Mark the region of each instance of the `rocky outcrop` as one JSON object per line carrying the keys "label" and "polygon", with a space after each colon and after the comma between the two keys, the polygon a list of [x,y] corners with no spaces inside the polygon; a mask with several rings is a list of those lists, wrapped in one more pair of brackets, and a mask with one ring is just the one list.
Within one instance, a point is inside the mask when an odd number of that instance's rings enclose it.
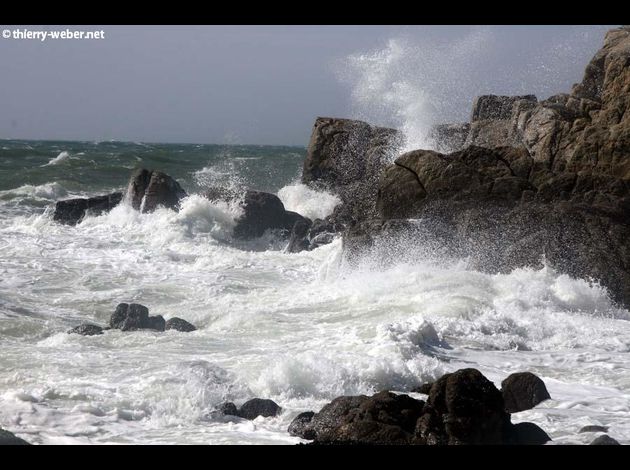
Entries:
{"label": "rocky outcrop", "polygon": [[313,440],[314,444],[373,445],[460,445],[464,444],[527,445],[541,445],[551,440],[545,432],[533,423],[512,424],[500,391],[476,369],[463,369],[445,375],[431,385],[427,402],[385,391],[370,396],[345,396],[336,398],[317,413],[303,413],[295,418],[289,428],[290,434],[304,439]]}
{"label": "rocky outcrop", "polygon": [[110,327],[114,329],[119,329],[123,331],[133,331],[143,329],[149,329],[159,331],[165,331],[165,319],[161,316],[149,316],[149,312],[148,308],[140,304],[131,303],[133,304],[121,303],[116,308],[110,319]]}
{"label": "rocky outcrop", "polygon": [[303,167],[302,182],[316,188],[322,188],[338,194],[342,202],[337,211],[337,219],[347,225],[355,221],[374,215],[374,204],[376,196],[376,183],[382,169],[394,158],[403,142],[402,134],[398,130],[373,126],[361,121],[334,118],[318,117],[315,122]]}
{"label": "rocky outcrop", "polygon": [[142,212],[153,212],[159,205],[170,209],[178,209],[180,200],[187,195],[178,182],[168,175],[162,172],[140,168],[133,172],[128,185],[127,196],[133,208]]}
{"label": "rocky outcrop", "polygon": [[505,379],[501,384],[506,411],[513,413],[531,409],[543,401],[551,398],[543,381],[535,375],[529,372],[521,372],[512,374]]}
{"label": "rocky outcrop", "polygon": [[[538,103],[533,97],[482,97],[476,103],[466,148],[450,154],[421,150],[405,153],[383,171],[379,183],[376,206],[379,217],[361,221],[344,234],[344,246],[347,258],[353,258],[359,250],[385,237],[396,237],[409,247],[422,237],[432,243],[439,241],[451,255],[468,258],[471,268],[492,272],[505,272],[524,266],[541,267],[544,259],[555,269],[573,276],[598,281],[610,292],[613,299],[624,305],[630,305],[630,249],[626,241],[630,235],[630,112],[626,112],[630,104],[630,27],[609,31],[603,48],[588,66],[583,81],[567,95],[559,95]],[[477,123],[504,129],[494,137],[492,132],[482,132]],[[416,219],[416,225],[405,219]]]}
{"label": "rocky outcrop", "polygon": [[69,334],[79,334],[84,336],[88,336],[99,335],[103,334],[103,328],[99,326],[85,323],[75,327],[68,331]]}
{"label": "rocky outcrop", "polygon": [[198,330],[195,326],[185,320],[177,317],[173,317],[166,321],[165,326],[165,330],[175,330],[181,332],[190,332]]}
{"label": "rocky outcrop", "polygon": [[6,430],[0,429],[0,446],[9,445],[32,445],[24,440],[16,436],[12,433]]}
{"label": "rocky outcrop", "polygon": [[58,201],[55,205],[55,209],[53,219],[58,222],[69,225],[75,225],[82,221],[86,215],[100,215],[111,210],[121,202],[123,197],[123,193],[117,192],[115,193],[87,198],[80,198]]}

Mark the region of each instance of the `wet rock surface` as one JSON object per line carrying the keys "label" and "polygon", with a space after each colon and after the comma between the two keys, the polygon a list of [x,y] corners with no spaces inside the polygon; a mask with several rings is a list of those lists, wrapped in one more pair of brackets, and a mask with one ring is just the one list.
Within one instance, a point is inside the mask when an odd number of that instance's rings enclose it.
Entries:
{"label": "wet rock surface", "polygon": [[55,209],[53,219],[58,222],[69,225],[75,225],[83,220],[84,217],[88,214],[97,216],[109,211],[119,204],[123,198],[123,194],[118,192],[105,195],[86,198],[80,198],[58,201],[55,205]]}

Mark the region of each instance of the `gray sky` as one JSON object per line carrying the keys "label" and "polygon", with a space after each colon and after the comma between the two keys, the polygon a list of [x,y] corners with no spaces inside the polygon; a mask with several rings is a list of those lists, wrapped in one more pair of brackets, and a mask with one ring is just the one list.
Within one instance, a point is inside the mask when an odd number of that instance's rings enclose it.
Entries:
{"label": "gray sky", "polygon": [[419,131],[435,122],[467,120],[473,97],[483,93],[510,94],[535,93],[540,99],[568,89],[581,78],[585,65],[602,43],[607,26],[153,26],[2,26],[2,29],[104,31],[104,39],[0,39],[0,138],[91,140],[123,140],[127,141],[306,145],[315,116],[359,117],[377,124],[397,126]]}

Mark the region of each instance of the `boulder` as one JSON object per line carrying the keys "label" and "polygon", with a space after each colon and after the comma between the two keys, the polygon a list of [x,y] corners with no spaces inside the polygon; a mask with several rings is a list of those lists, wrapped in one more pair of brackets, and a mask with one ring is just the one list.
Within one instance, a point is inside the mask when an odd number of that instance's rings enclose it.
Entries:
{"label": "boulder", "polygon": [[292,436],[300,437],[301,438],[311,440],[315,439],[316,436],[313,430],[309,427],[313,417],[314,417],[315,413],[311,411],[301,413],[295,417],[291,423],[288,428],[288,433]]}
{"label": "boulder", "polygon": [[234,416],[239,416],[238,414],[238,410],[235,404],[231,402],[228,402],[221,404],[217,409],[218,412],[223,415]]}
{"label": "boulder", "polygon": [[182,332],[190,332],[198,330],[194,325],[178,317],[174,317],[165,322],[165,330],[171,330],[171,329]]}
{"label": "boulder", "polygon": [[603,435],[598,437],[591,442],[590,445],[621,445],[618,441],[605,434]]}
{"label": "boulder", "polygon": [[534,423],[526,422],[521,422],[513,425],[507,433],[506,444],[517,445],[543,445],[552,440],[547,433]]}
{"label": "boulder", "polygon": [[310,249],[310,244],[308,237],[311,226],[306,220],[298,220],[294,225],[291,231],[286,251],[290,253],[295,253]]}
{"label": "boulder", "polygon": [[266,417],[275,417],[282,411],[281,407],[271,400],[267,399],[254,398],[244,403],[238,411],[238,416],[249,420],[253,420],[259,416]]}
{"label": "boulder", "polygon": [[416,432],[417,438],[428,445],[438,445],[485,444],[498,445],[506,443],[510,440],[509,434],[511,427],[509,414],[505,411],[503,399],[500,391],[476,369],[462,369],[453,373],[444,375],[432,386],[422,417],[417,421]]}
{"label": "boulder", "polygon": [[310,421],[300,426],[301,437],[308,439],[314,439],[314,444],[357,445],[402,445],[411,444],[414,439],[413,435],[416,422],[422,411],[425,402],[403,395],[397,395],[387,391],[383,391],[371,396],[340,397],[322,408],[320,412],[314,415]]}
{"label": "boulder", "polygon": [[159,205],[174,210],[179,209],[179,204],[181,199],[187,196],[186,192],[183,189],[173,178],[162,172],[140,168],[133,172],[128,185],[127,196],[130,201],[133,208],[142,212],[153,212]]}
{"label": "boulder", "polygon": [[149,316],[149,312],[148,308],[140,304],[131,303],[133,304],[121,303],[116,307],[115,311],[110,318],[110,327],[114,329],[119,329],[123,331],[133,331],[143,329],[150,329],[158,331],[164,331],[165,327],[165,322],[163,316]]}
{"label": "boulder", "polygon": [[80,198],[58,201],[55,205],[53,220],[68,225],[75,225],[84,219],[86,214],[95,215],[100,215],[111,210],[121,202],[123,197],[123,193],[118,192],[105,195],[87,198]]}
{"label": "boulder", "polygon": [[86,336],[99,335],[103,334],[103,328],[99,326],[85,323],[75,327],[68,331],[69,334],[78,334]]}
{"label": "boulder", "polygon": [[12,433],[6,430],[0,429],[0,445],[32,445],[24,440],[16,436]]}
{"label": "boulder", "polygon": [[509,413],[519,412],[533,408],[543,401],[551,398],[543,381],[535,375],[529,372],[513,373],[501,382],[501,387],[506,409]]}

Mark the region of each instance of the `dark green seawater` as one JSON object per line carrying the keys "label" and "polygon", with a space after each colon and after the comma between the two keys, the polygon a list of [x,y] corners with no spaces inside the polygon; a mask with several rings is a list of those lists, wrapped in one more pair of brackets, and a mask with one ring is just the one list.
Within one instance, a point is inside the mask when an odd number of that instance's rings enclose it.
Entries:
{"label": "dark green seawater", "polygon": [[256,189],[275,192],[287,183],[299,178],[306,149],[300,147],[196,144],[154,144],[118,142],[35,141],[13,140],[1,140],[0,145],[0,191],[15,189],[26,185],[39,186],[55,182],[71,194],[88,194],[125,188],[132,169],[141,167],[163,171],[177,179],[187,191],[194,192],[213,184],[236,184]]}

